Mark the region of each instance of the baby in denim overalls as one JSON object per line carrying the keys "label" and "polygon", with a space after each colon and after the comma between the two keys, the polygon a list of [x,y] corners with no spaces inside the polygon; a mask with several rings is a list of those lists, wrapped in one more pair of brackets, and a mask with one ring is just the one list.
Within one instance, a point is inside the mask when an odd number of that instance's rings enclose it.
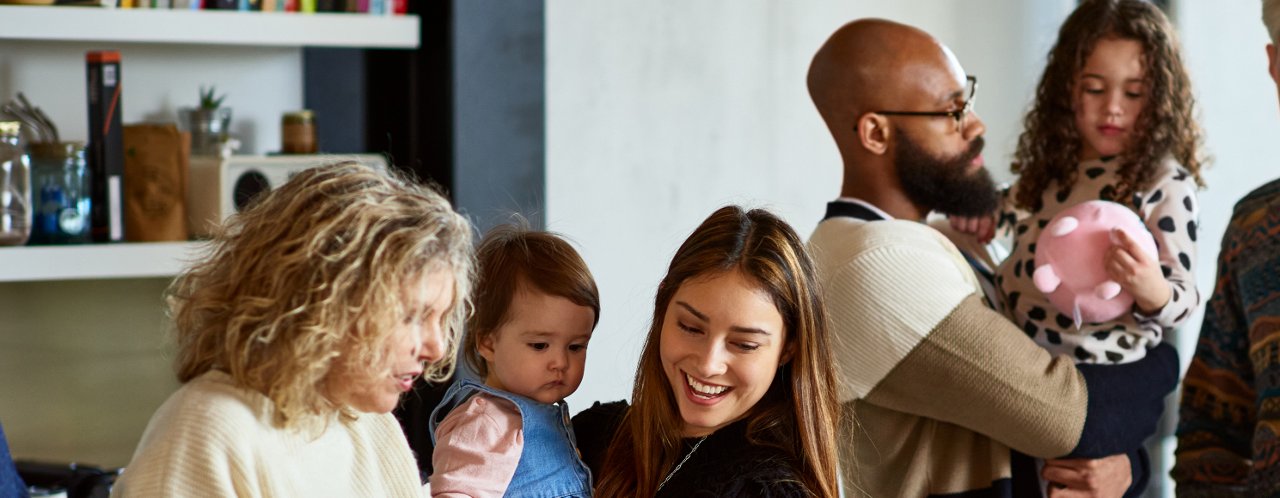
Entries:
{"label": "baby in denim overalls", "polygon": [[588,342],[599,317],[598,289],[583,259],[566,241],[553,234],[504,225],[487,233],[477,252],[478,274],[473,301],[475,306],[462,349],[468,365],[478,374],[479,380],[460,375],[431,416],[430,427],[435,446],[432,458],[434,473],[429,480],[433,496],[590,497],[592,485],[590,472],[580,460],[564,398],[574,392],[582,379]]}

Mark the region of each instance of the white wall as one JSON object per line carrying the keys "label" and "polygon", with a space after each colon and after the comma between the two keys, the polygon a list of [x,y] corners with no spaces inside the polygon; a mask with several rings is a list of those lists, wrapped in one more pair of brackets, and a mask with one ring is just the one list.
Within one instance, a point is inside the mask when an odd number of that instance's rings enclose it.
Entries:
{"label": "white wall", "polygon": [[[1267,75],[1267,59],[1264,48],[1269,39],[1260,19],[1260,1],[1198,2],[1185,0],[1177,3],[1176,21],[1181,31],[1184,52],[1200,107],[1207,149],[1212,156],[1212,165],[1204,172],[1207,188],[1200,193],[1201,227],[1197,261],[1198,287],[1206,301],[1213,290],[1219,246],[1234,205],[1239,198],[1271,179],[1280,178],[1280,161],[1277,157],[1275,145],[1280,138],[1280,107],[1277,103],[1276,87]],[[1191,358],[1203,311],[1203,306],[1180,333],[1179,342],[1184,371]]]}
{"label": "white wall", "polygon": [[689,2],[673,0],[646,2],[559,0],[547,3],[547,226],[578,241],[602,292],[602,317],[590,350],[585,381],[570,401],[576,411],[595,401],[628,398],[639,350],[651,317],[654,292],[676,247],[710,212],[728,202],[767,207],[786,218],[805,239],[839,191],[841,165],[834,143],[807,96],[805,76],[811,56],[835,28],[857,17],[885,17],[922,27],[952,47],[968,72],[979,76],[978,111],[988,126],[988,162],[996,173],[1005,170],[1042,59],[1071,1],[1053,0],[1030,5],[1020,0],[993,0],[961,3],[944,0],[876,1],[817,1],[794,4],[766,0]]}

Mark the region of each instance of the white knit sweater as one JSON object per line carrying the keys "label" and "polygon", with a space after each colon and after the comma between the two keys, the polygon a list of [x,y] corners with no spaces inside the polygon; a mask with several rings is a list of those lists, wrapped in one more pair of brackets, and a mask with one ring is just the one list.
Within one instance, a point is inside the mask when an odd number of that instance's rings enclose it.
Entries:
{"label": "white knit sweater", "polygon": [[132,460],[112,491],[112,496],[131,497],[239,496],[248,497],[340,496],[345,497],[418,497],[424,495],[414,459],[400,426],[391,414],[361,414],[357,420],[344,423],[335,416],[320,433],[276,428],[271,421],[273,406],[269,399],[257,392],[234,385],[226,373],[211,371],[187,383],[171,396],[151,418]]}

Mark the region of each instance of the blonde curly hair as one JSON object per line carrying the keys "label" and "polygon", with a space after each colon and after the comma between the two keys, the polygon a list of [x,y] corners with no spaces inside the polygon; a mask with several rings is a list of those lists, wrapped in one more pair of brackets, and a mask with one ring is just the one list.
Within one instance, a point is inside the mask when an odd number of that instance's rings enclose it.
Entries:
{"label": "blonde curly hair", "polygon": [[274,423],[280,427],[298,426],[313,415],[351,414],[326,397],[326,381],[331,372],[385,378],[390,336],[405,317],[415,313],[407,290],[426,274],[443,270],[453,274],[455,300],[444,314],[445,354],[441,361],[425,366],[425,378],[439,381],[451,375],[461,327],[467,312],[472,269],[471,227],[439,192],[351,161],[305,170],[231,219],[214,236],[202,260],[178,277],[165,294],[176,329],[177,349],[176,368],[179,381],[185,383],[213,369],[227,372],[236,384],[264,393],[274,404]]}

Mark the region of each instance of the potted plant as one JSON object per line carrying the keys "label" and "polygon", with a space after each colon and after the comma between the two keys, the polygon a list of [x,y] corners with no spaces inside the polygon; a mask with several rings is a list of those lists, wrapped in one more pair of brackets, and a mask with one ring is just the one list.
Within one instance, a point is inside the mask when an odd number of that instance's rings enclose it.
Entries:
{"label": "potted plant", "polygon": [[200,86],[199,107],[182,109],[182,119],[187,129],[191,134],[191,154],[196,155],[220,155],[224,144],[229,140],[229,125],[232,114],[230,107],[222,107],[226,94],[218,95],[215,86],[211,85],[207,88]]}

